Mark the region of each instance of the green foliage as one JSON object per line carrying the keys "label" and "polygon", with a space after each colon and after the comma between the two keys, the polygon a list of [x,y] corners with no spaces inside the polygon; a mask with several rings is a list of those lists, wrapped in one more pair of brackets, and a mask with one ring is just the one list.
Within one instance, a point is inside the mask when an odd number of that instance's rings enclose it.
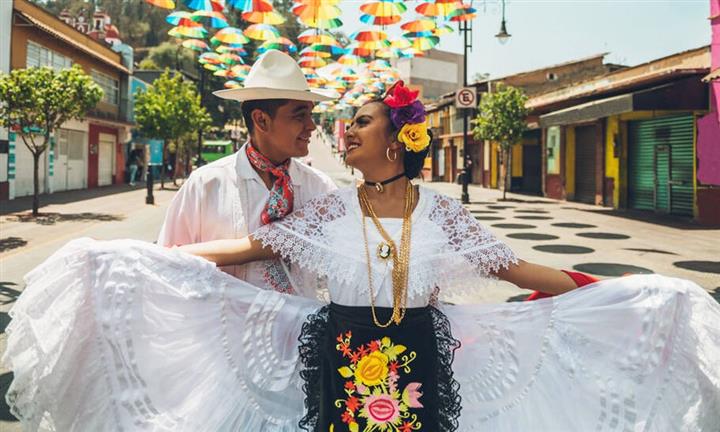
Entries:
{"label": "green foliage", "polygon": [[81,118],[101,100],[103,94],[102,90],[83,70],[78,64],[70,68],[58,72],[48,67],[11,70],[11,74],[0,74],[0,124],[8,128],[19,127],[21,135],[27,136],[32,144],[31,151],[41,153],[47,146],[46,140],[35,146],[34,135],[28,131],[42,131],[42,135],[49,136],[56,129],[68,120]]}
{"label": "green foliage", "polygon": [[196,59],[193,51],[183,48],[182,46],[172,42],[165,42],[155,47],[150,50],[146,59],[156,65],[158,69],[170,69],[186,71],[194,75],[198,75],[198,68]]}
{"label": "green foliage", "polygon": [[158,65],[153,61],[149,59],[146,58],[141,61],[138,66],[139,71],[140,70],[157,70],[161,69],[159,65]]}
{"label": "green foliage", "polygon": [[473,130],[475,138],[497,142],[501,147],[504,161],[503,166],[505,173],[503,177],[503,199],[505,199],[508,188],[511,182],[512,146],[521,140],[523,133],[526,129],[526,118],[529,112],[525,106],[528,98],[521,90],[510,86],[500,85],[494,93],[484,93],[479,106],[479,114],[473,122],[475,126]]}
{"label": "green foliage", "polygon": [[169,141],[176,141],[193,132],[206,128],[210,123],[211,119],[204,107],[200,103],[200,97],[192,83],[184,81],[180,74],[171,75],[167,70],[148,90],[137,92],[135,104],[135,118],[140,130],[145,136],[162,139]]}
{"label": "green foliage", "polygon": [[483,94],[478,110],[478,115],[473,122],[475,126],[473,132],[476,139],[488,140],[498,142],[506,150],[521,139],[523,133],[526,129],[526,117],[529,111],[525,106],[528,97],[519,89],[509,86],[499,85],[496,92]]}

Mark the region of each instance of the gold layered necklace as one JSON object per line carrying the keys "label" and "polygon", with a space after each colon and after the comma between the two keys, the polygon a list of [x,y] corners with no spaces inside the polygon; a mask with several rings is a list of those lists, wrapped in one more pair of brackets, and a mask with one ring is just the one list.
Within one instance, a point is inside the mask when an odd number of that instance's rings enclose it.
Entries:
{"label": "gold layered necklace", "polygon": [[[411,219],[414,202],[414,194],[412,182],[408,181],[405,194],[405,203],[400,244],[399,248],[381,224],[370,202],[364,186],[359,186],[358,194],[362,212],[362,225],[365,247],[365,252],[368,270],[368,280],[371,308],[373,320],[376,325],[383,328],[390,326],[392,323],[399,324],[405,316],[410,255]],[[366,213],[370,217],[384,241],[379,244],[377,250],[378,257],[382,259],[392,258],[393,310],[390,319],[384,324],[378,320],[375,310],[372,270],[365,217]]]}

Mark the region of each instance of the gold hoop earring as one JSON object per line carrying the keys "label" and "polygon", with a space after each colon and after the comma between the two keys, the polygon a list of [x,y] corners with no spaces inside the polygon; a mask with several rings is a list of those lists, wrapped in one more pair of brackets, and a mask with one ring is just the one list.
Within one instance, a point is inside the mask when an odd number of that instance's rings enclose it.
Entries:
{"label": "gold hoop earring", "polygon": [[390,148],[387,148],[386,151],[386,157],[390,162],[394,162],[397,158],[397,152],[392,151],[394,156],[392,159],[390,156]]}

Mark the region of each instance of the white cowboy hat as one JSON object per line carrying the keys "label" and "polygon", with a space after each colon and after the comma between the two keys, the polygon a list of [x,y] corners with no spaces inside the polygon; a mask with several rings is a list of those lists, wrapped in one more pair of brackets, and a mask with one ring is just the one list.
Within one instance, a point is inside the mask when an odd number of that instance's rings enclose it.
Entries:
{"label": "white cowboy hat", "polygon": [[268,50],[254,63],[245,80],[243,88],[220,90],[212,93],[220,98],[244,101],[264,99],[287,99],[318,102],[332,100],[332,97],[316,89],[310,89],[301,68],[289,55],[277,50]]}

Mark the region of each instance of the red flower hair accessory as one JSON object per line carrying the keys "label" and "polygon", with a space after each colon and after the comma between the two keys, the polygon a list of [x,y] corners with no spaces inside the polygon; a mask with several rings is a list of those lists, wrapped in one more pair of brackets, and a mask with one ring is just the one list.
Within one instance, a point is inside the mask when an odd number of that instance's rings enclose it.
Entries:
{"label": "red flower hair accessory", "polygon": [[414,91],[404,86],[404,82],[400,79],[389,89],[386,96],[383,101],[387,105],[392,108],[399,108],[407,106],[411,104],[416,100],[419,93],[419,89]]}

